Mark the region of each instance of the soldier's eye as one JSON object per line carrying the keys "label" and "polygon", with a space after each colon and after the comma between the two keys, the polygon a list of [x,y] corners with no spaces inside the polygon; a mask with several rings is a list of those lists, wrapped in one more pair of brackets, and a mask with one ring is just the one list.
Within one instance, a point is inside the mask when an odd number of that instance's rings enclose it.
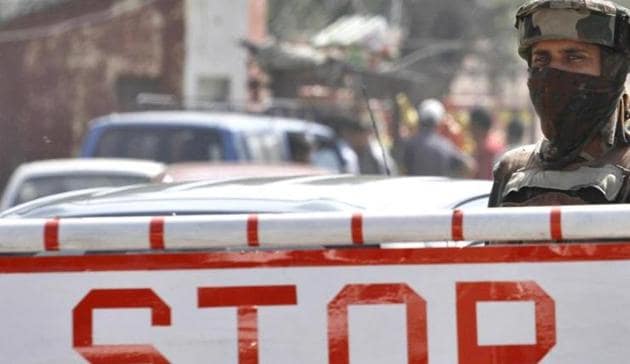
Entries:
{"label": "soldier's eye", "polygon": [[533,64],[537,66],[544,66],[548,64],[549,62],[549,57],[545,55],[534,55],[533,60]]}
{"label": "soldier's eye", "polygon": [[586,59],[587,58],[582,55],[570,55],[567,57],[569,61],[574,62],[582,61]]}

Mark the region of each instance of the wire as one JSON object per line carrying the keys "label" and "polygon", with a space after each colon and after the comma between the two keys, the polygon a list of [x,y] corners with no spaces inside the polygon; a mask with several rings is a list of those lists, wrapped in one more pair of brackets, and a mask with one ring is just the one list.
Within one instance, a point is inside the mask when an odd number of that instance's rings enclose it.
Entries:
{"label": "wire", "polygon": [[388,160],[384,145],[381,138],[379,130],[369,101],[369,97],[367,91],[367,87],[364,83],[361,87],[366,104],[369,115],[371,119],[373,129],[381,150],[385,172],[388,177],[391,176],[391,171]]}

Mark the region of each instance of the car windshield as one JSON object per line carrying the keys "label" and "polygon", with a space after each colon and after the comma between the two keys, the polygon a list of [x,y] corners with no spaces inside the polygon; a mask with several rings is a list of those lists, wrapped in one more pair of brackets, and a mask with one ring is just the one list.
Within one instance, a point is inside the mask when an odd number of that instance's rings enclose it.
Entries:
{"label": "car windshield", "polygon": [[153,126],[151,127],[122,127],[107,129],[97,146],[96,157],[112,157],[146,159],[169,163],[193,161],[223,161],[223,147],[221,138],[217,131],[197,128],[162,128]]}
{"label": "car windshield", "polygon": [[17,205],[23,203],[42,197],[74,190],[78,190],[96,187],[114,187],[148,182],[150,178],[139,176],[109,175],[87,174],[75,174],[73,175],[36,177],[26,180],[21,186],[12,205]]}

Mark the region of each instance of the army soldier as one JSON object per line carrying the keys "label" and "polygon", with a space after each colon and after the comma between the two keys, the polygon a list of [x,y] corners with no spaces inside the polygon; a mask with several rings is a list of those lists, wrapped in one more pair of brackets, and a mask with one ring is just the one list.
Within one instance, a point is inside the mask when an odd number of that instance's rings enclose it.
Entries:
{"label": "army soldier", "polygon": [[518,148],[507,153],[495,166],[493,188],[488,206],[519,206],[624,203],[630,200],[630,137],[624,125],[630,117],[624,86],[630,63],[630,11],[606,0],[530,0],[518,9],[516,26],[519,32],[519,53],[529,64],[529,86],[531,100],[540,119],[544,138],[537,144]]}

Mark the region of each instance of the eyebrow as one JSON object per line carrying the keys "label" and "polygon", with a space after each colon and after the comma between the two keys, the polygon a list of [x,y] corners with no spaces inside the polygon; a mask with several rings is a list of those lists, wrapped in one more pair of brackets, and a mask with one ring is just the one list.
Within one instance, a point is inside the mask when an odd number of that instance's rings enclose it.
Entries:
{"label": "eyebrow", "polygon": [[[563,49],[558,52],[565,54],[585,53],[589,54],[590,53],[588,49],[582,48],[569,48],[567,49]],[[533,54],[547,54],[551,53],[551,51],[546,49],[538,49],[533,51]]]}
{"label": "eyebrow", "polygon": [[568,49],[564,49],[560,51],[561,53],[568,54],[581,53],[585,53],[589,54],[590,53],[587,49],[583,48],[570,48]]}

